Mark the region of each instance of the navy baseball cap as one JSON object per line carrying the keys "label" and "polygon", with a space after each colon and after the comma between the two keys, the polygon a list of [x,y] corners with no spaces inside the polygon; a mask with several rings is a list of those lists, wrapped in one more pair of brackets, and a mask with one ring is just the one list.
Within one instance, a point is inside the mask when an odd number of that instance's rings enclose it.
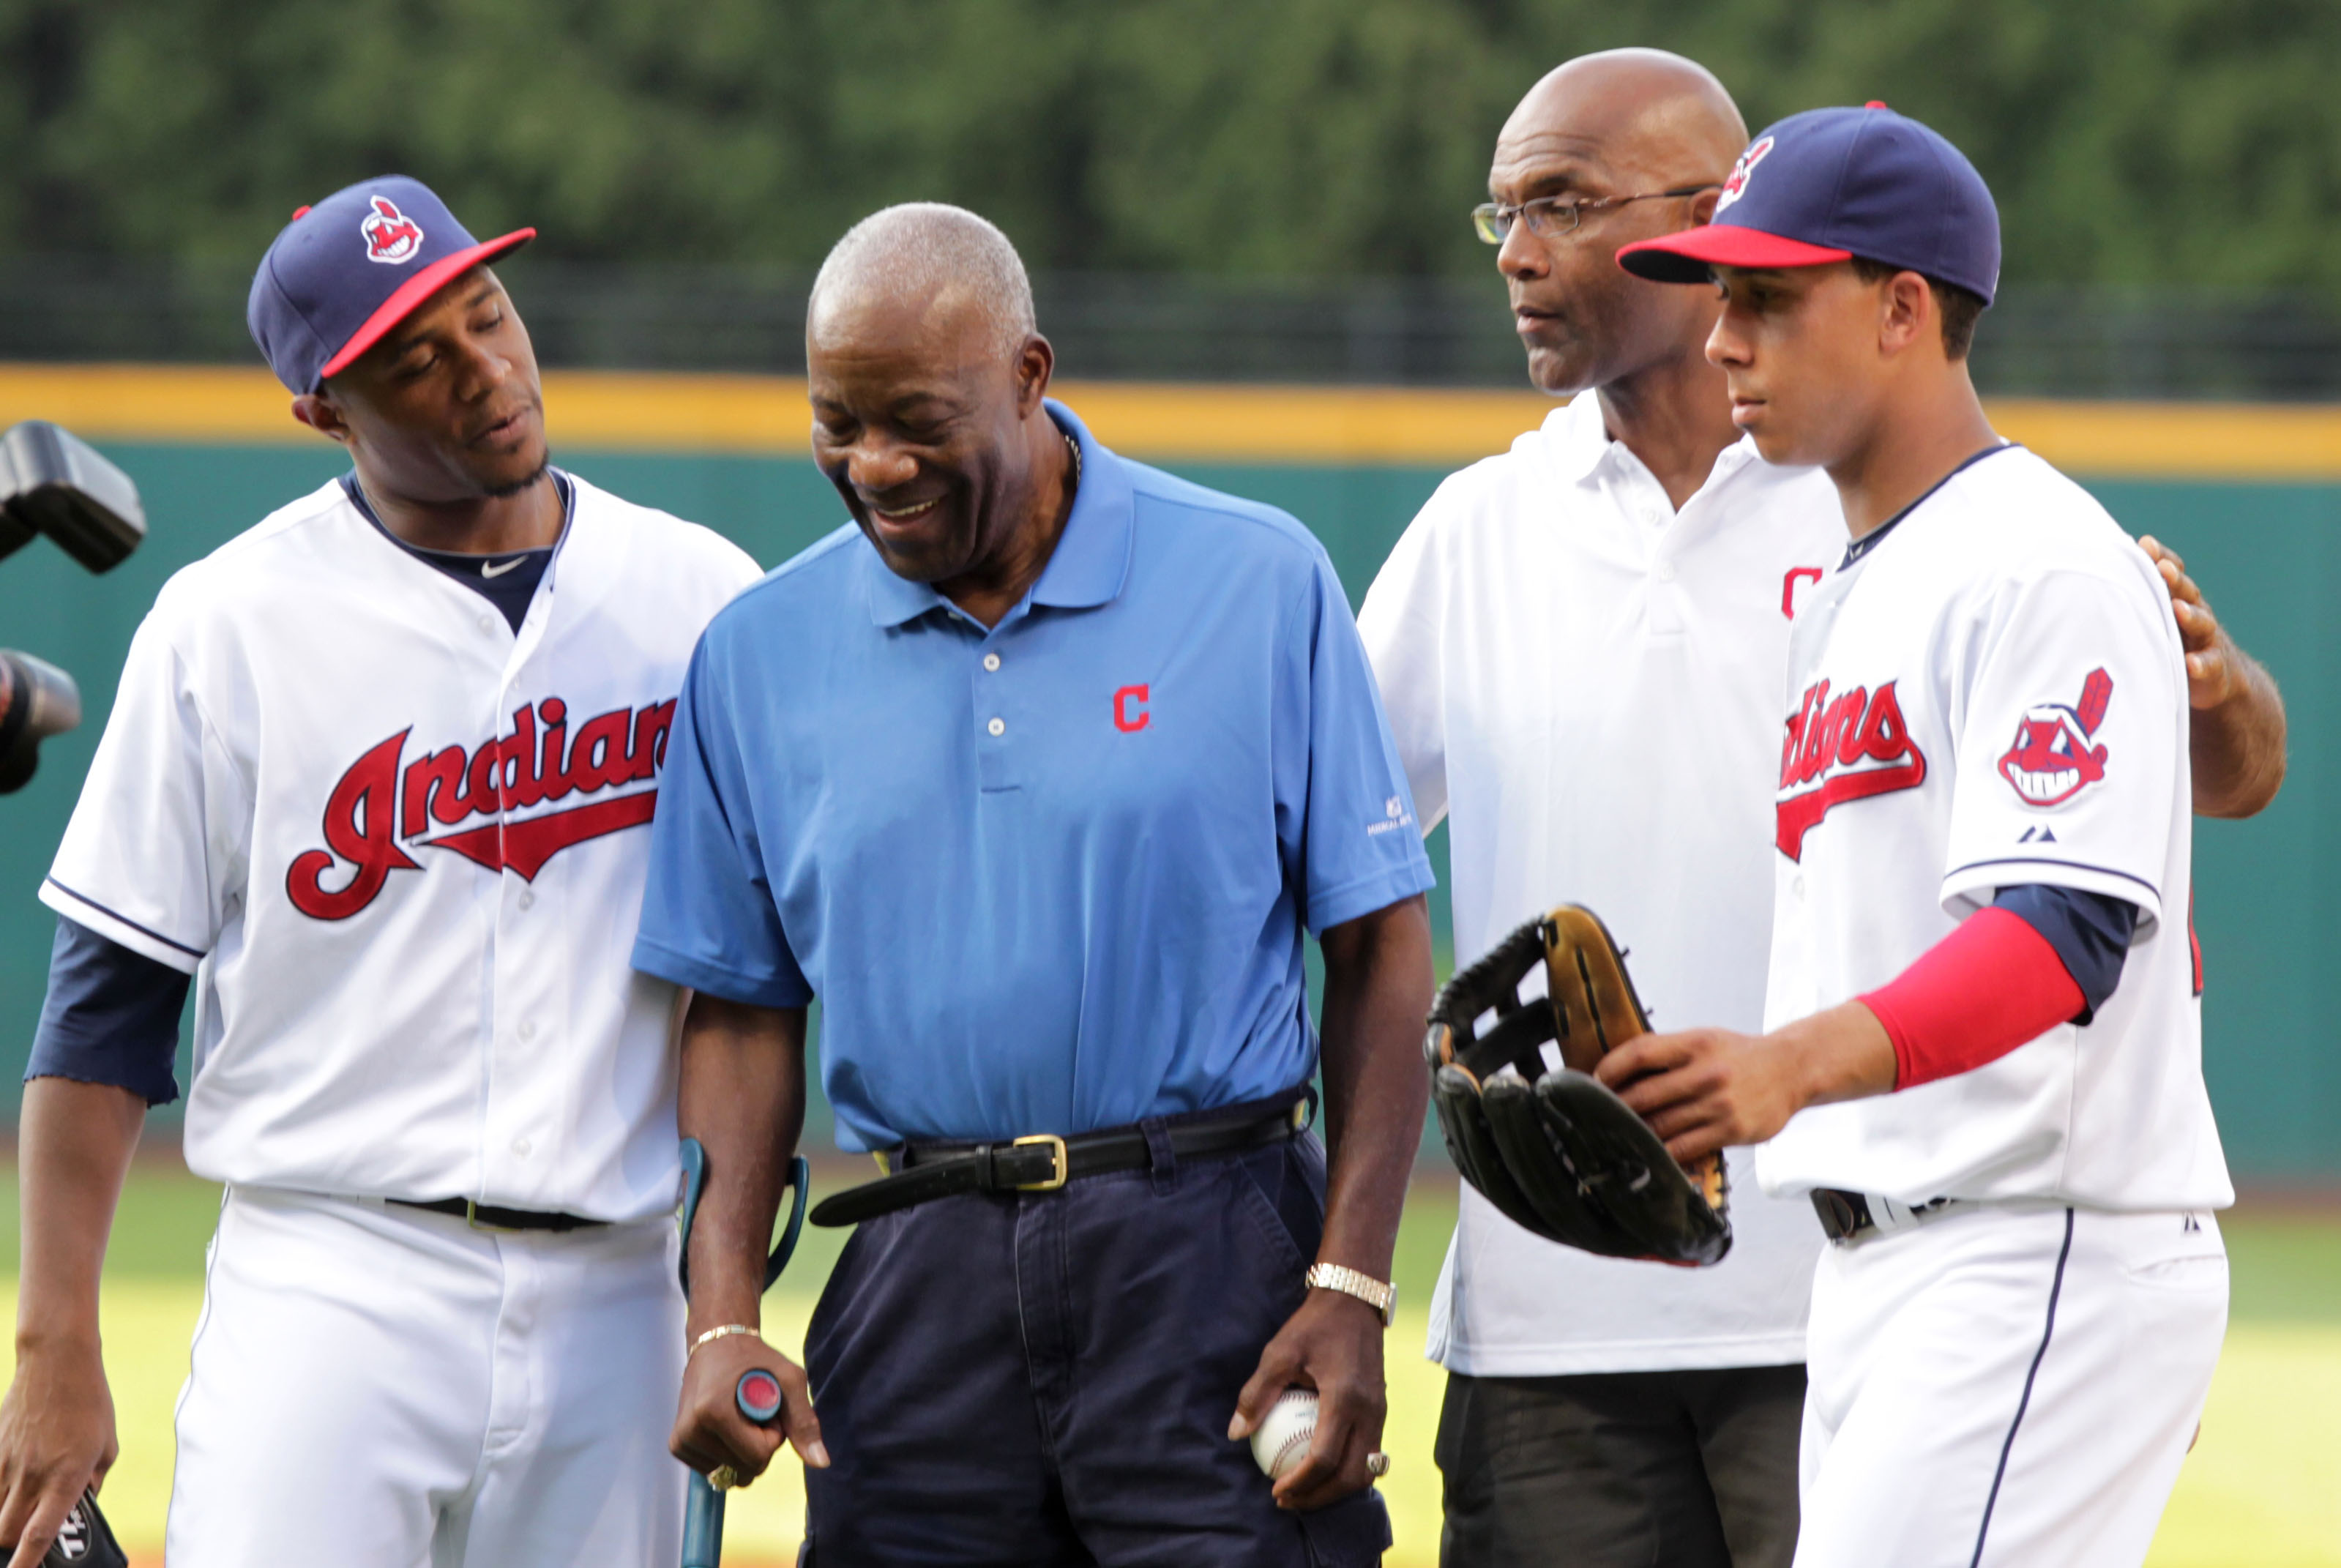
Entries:
{"label": "navy baseball cap", "polygon": [[1999,277],[2000,237],[1996,205],[1984,181],[1966,157],[1938,132],[1874,102],[1864,108],[1826,108],[1795,115],[1768,128],[1739,155],[1708,225],[1624,246],[1616,258],[1626,270],[1657,282],[1707,283],[1713,265],[1776,269],[1822,265],[1860,256],[1968,290],[1990,304]]}
{"label": "navy baseball cap", "polygon": [[247,326],[279,380],[297,394],[314,391],[385,335],[432,295],[472,266],[511,252],[536,235],[535,228],[522,228],[484,243],[474,240],[434,194],[416,179],[393,175],[354,185],[295,213],[264,254],[254,279],[247,307]]}

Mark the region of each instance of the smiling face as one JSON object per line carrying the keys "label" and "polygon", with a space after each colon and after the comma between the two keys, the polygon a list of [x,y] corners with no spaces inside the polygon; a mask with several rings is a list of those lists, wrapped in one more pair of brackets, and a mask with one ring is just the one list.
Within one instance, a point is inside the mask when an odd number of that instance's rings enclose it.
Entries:
{"label": "smiling face", "polygon": [[1048,418],[1041,405],[1053,362],[1047,342],[1034,335],[1004,356],[997,321],[963,291],[845,291],[816,304],[807,335],[813,456],[889,568],[906,579],[940,585],[987,573],[1013,545],[1030,513],[1035,486],[1029,420]]}
{"label": "smiling face", "polygon": [[501,284],[489,268],[473,267],[440,289],[374,346],[328,382],[325,392],[296,399],[295,414],[351,447],[369,484],[421,504],[447,504],[512,494],[541,478],[548,461],[539,375],[530,339]]}
{"label": "smiling face", "polygon": [[[1500,134],[1489,175],[1490,199],[1510,206],[1545,196],[1590,200],[1720,184],[1746,137],[1736,110],[1710,75],[1687,61],[1644,49],[1586,56],[1553,71],[1523,99]],[[1712,191],[1698,196],[1654,199],[1586,211],[1579,228],[1547,239],[1516,220],[1497,256],[1535,385],[1549,394],[1567,394],[1606,385],[1652,364],[1695,351],[1713,316],[1713,301],[1633,277],[1615,265],[1616,250],[1633,241],[1669,234],[1705,220],[1716,199]]]}
{"label": "smiling face", "polygon": [[1883,339],[1891,324],[1893,279],[1866,283],[1848,262],[1772,271],[1717,267],[1724,307],[1708,341],[1707,356],[1725,371],[1735,425],[1752,435],[1762,458],[1775,464],[1830,466],[1843,461],[1868,437],[1897,363]]}

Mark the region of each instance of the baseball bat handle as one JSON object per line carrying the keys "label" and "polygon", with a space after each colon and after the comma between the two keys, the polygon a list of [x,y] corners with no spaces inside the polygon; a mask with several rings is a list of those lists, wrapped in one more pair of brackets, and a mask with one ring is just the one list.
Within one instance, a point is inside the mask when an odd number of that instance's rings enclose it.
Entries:
{"label": "baseball bat handle", "polygon": [[[682,1568],[719,1568],[726,1499],[704,1476],[693,1472],[689,1478]],[[770,1373],[759,1368],[743,1373],[735,1387],[735,1403],[742,1417],[759,1425],[768,1424],[779,1416],[783,1403],[780,1382]]]}
{"label": "baseball bat handle", "polygon": [[[688,1478],[681,1568],[720,1568],[726,1498],[704,1476],[694,1472]],[[679,1273],[685,1296],[689,1293],[688,1257],[691,1231],[707,1176],[706,1151],[696,1138],[684,1138],[679,1153],[685,1181],[680,1220]],[[792,1207],[782,1235],[770,1254],[764,1282],[766,1291],[775,1283],[792,1253],[805,1216],[809,1186],[809,1166],[801,1155],[792,1161]],[[771,1373],[751,1368],[735,1385],[735,1404],[744,1418],[758,1424],[768,1424],[780,1414],[783,1400],[778,1381]]]}

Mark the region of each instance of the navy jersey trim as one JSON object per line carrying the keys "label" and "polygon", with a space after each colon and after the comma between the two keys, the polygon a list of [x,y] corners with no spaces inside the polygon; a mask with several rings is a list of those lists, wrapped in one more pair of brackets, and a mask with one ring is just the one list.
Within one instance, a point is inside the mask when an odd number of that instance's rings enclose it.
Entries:
{"label": "navy jersey trim", "polygon": [[89,908],[104,914],[124,925],[190,957],[200,961],[206,955],[204,950],[184,944],[125,916],[118,912],[74,890],[53,876],[44,878],[46,883]]}
{"label": "navy jersey trim", "polygon": [[1848,545],[1838,570],[1848,569],[1869,554],[1898,526],[1958,474],[1992,455],[2019,448],[2020,443],[2003,442],[1969,455],[1887,521]]}
{"label": "navy jersey trim", "polygon": [[[491,554],[435,551],[411,544],[389,531],[375,514],[353,470],[339,481],[354,508],[386,539],[405,553],[483,596],[503,617],[517,635],[537,590],[548,570],[559,544]],[[563,509],[563,537],[574,516],[575,490],[567,474],[549,465],[546,471]]]}
{"label": "navy jersey trim", "polygon": [[2117,869],[2084,863],[2028,857],[2000,857],[1968,863],[1954,868],[1945,875],[1944,881],[1948,882],[1969,871],[1998,865],[2021,865],[2078,870],[2116,878],[2136,884],[2146,891],[2159,906],[2161,900],[2158,887],[2142,877]]}
{"label": "navy jersey trim", "polygon": [[2013,1443],[2029,1403],[2038,1373],[2053,1336],[2057,1309],[2074,1235],[2075,1212],[2070,1206],[2065,1210],[2065,1230],[2047,1305],[2043,1335],[2027,1373],[2018,1406],[2007,1433],[1983,1513],[1969,1568],[1979,1568],[1987,1538],[1988,1528],[2005,1477]]}

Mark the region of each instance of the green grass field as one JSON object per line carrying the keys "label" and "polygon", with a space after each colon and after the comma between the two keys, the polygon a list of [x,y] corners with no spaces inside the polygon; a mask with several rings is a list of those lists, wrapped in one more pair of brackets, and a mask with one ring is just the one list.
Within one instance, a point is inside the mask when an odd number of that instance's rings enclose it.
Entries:
{"label": "green grass field", "polygon": [[[2198,1448],[2188,1461],[2150,1561],[2155,1568],[2341,1568],[2341,1212],[2246,1207],[2226,1219],[2235,1283],[2233,1323]],[[217,1205],[216,1189],[157,1164],[142,1164],[125,1204],[110,1255],[103,1325],[124,1453],[105,1492],[106,1507],[128,1547],[144,1565],[159,1562],[172,1456],[172,1416],[201,1299],[201,1263]],[[1395,1469],[1384,1486],[1398,1533],[1390,1568],[1432,1568],[1438,1539],[1438,1476],[1430,1456],[1443,1374],[1420,1358],[1428,1302],[1454,1216],[1453,1186],[1426,1181],[1410,1204],[1398,1262],[1404,1309],[1390,1339],[1391,1420],[1386,1441]],[[792,1563],[801,1523],[802,1489],[792,1463],[785,1460],[760,1484],[736,1495],[730,1511],[727,1561],[752,1568]],[[842,1242],[838,1233],[810,1231],[788,1279],[768,1304],[767,1330],[777,1343],[798,1348],[814,1296]],[[12,1177],[0,1207],[3,1257],[15,1258],[15,1202]]]}

